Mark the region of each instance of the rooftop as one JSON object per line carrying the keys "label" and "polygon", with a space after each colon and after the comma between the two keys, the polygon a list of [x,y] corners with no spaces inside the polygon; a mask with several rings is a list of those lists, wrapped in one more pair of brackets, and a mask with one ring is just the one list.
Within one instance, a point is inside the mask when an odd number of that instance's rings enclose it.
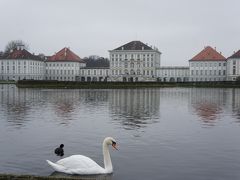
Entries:
{"label": "rooftop", "polygon": [[216,50],[209,46],[206,47],[199,53],[191,59],[189,60],[192,61],[225,61],[226,59],[222,54],[217,52]]}
{"label": "rooftop", "polygon": [[0,58],[3,59],[26,59],[41,60],[41,57],[39,56],[35,56],[37,55],[32,54],[25,49],[17,48],[16,48],[12,50],[8,53],[3,54]]}
{"label": "rooftop", "polygon": [[239,50],[236,52],[231,56],[228,58],[240,58],[240,50]]}
{"label": "rooftop", "polygon": [[58,52],[52,56],[49,57],[47,61],[62,61],[64,62],[69,61],[76,62],[80,62],[84,63],[84,61],[77,55],[68,48],[67,49],[66,47],[62,49]]}
{"label": "rooftop", "polygon": [[130,42],[125,44],[113,50],[154,50],[153,48],[145,44],[140,41],[132,41]]}

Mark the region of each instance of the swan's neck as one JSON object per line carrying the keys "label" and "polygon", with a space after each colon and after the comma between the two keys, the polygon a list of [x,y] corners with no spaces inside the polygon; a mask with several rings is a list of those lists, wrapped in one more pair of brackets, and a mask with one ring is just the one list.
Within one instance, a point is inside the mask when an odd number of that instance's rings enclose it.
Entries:
{"label": "swan's neck", "polygon": [[107,173],[111,173],[113,169],[110,155],[108,146],[104,141],[103,143],[103,151],[104,163],[104,167]]}

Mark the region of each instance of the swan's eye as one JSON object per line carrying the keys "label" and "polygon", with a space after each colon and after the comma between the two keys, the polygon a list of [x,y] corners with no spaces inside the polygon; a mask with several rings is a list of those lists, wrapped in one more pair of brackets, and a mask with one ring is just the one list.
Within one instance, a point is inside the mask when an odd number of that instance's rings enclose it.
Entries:
{"label": "swan's eye", "polygon": [[114,141],[112,141],[112,145],[116,145],[116,142]]}

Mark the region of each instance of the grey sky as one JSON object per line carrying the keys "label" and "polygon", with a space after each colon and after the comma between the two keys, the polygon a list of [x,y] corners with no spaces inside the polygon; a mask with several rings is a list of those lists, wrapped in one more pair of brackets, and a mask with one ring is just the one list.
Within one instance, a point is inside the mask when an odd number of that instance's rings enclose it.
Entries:
{"label": "grey sky", "polygon": [[188,60],[201,50],[207,45],[215,47],[227,57],[240,48],[240,13],[239,9],[240,5],[240,0],[133,0],[29,0],[0,0],[0,17],[1,21],[0,30],[0,50],[4,50],[5,45],[12,40],[20,39],[29,44],[30,51],[36,53],[43,53],[46,55],[52,55],[65,46],[70,48],[81,57],[92,55],[96,55],[108,57],[108,51],[128,42],[134,40],[140,40],[145,43],[158,47],[162,54],[162,65],[188,65]]}

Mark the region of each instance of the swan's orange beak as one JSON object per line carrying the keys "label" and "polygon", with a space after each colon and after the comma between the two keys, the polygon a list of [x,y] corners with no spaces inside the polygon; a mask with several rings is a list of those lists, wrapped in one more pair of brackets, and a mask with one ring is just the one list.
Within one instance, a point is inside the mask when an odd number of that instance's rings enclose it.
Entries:
{"label": "swan's orange beak", "polygon": [[116,148],[116,143],[113,143],[112,145],[113,149],[118,150],[117,146]]}

